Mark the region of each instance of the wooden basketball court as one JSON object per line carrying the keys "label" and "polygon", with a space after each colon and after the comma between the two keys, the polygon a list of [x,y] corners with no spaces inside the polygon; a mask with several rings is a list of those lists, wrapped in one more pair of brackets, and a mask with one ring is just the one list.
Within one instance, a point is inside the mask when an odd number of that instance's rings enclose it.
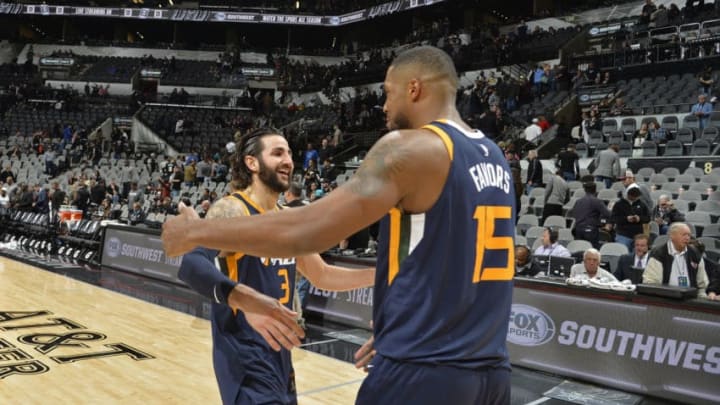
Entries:
{"label": "wooden basketball court", "polygon": [[[220,402],[211,362],[211,342],[209,321],[4,258],[0,257],[0,403],[13,404],[67,403],[80,404],[211,404]],[[295,349],[293,356],[300,404],[352,404],[365,374],[348,363],[305,350]]]}

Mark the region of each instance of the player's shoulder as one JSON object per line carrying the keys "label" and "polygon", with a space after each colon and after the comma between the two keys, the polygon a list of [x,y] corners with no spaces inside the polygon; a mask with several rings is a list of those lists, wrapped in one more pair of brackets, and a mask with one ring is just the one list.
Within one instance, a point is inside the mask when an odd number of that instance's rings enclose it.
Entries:
{"label": "player's shoulder", "polygon": [[228,195],[218,200],[212,204],[207,214],[207,218],[227,218],[250,215],[249,211],[246,205],[242,200],[231,195]]}
{"label": "player's shoulder", "polygon": [[376,144],[377,148],[391,150],[399,153],[418,154],[426,156],[428,152],[441,150],[445,148],[445,141],[434,132],[426,128],[421,128],[417,129],[405,129],[392,131],[381,137]]}

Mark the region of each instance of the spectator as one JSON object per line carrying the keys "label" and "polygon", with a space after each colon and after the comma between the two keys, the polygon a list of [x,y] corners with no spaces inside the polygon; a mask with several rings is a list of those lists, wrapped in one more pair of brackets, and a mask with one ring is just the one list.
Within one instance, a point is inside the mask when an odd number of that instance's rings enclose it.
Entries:
{"label": "spectator", "polygon": [[712,88],[714,84],[714,78],[712,74],[712,67],[706,66],[703,70],[698,76],[698,80],[700,88],[700,94],[704,94],[708,96],[708,97],[712,97]]}
{"label": "spectator", "polygon": [[529,196],[533,188],[538,187],[542,187],[543,183],[543,169],[542,164],[540,160],[537,155],[537,150],[532,149],[528,153],[527,159],[529,163],[528,168],[526,182],[527,186],[526,188],[526,192]]}
{"label": "spectator", "polygon": [[590,279],[597,279],[607,281],[618,281],[613,274],[606,270],[599,267],[601,260],[601,254],[597,249],[591,248],[584,252],[583,257],[583,263],[579,263],[572,266],[570,277],[585,276]]}
{"label": "spectator", "polygon": [[[321,141],[321,148],[317,151],[318,157],[318,163],[323,163],[327,160],[331,160],[335,152],[333,147],[329,145],[328,139],[324,137]],[[321,169],[321,176],[326,177],[323,171]]]}
{"label": "spectator", "polygon": [[618,98],[615,100],[615,104],[611,107],[610,114],[612,116],[621,116],[626,114],[627,107],[626,106],[623,99],[622,98]]}
{"label": "spectator", "polygon": [[190,163],[185,166],[184,173],[184,180],[186,187],[190,188],[195,185],[197,171],[196,170],[196,161],[192,160]]}
{"label": "spectator", "polygon": [[6,183],[8,178],[10,177],[14,178],[16,177],[12,171],[12,167],[11,164],[7,164],[2,172],[0,172],[0,184],[2,184]]}
{"label": "spectator", "polygon": [[706,95],[701,93],[698,97],[698,103],[694,105],[691,109],[692,114],[698,117],[700,130],[704,129],[707,125],[713,108],[711,103],[706,102]]}
{"label": "spectator", "polygon": [[527,127],[526,127],[524,131],[526,140],[532,143],[536,143],[542,133],[542,129],[539,125],[538,126],[539,122],[538,118],[533,118],[531,124]]}
{"label": "spectator", "polygon": [[53,182],[52,184],[51,197],[50,195],[51,200],[52,208],[55,211],[59,210],[62,205],[65,205],[66,194],[60,187],[59,182]]}
{"label": "spectator", "polygon": [[660,235],[664,235],[667,234],[669,225],[676,222],[685,222],[685,215],[678,210],[674,205],[669,196],[664,194],[659,197],[657,206],[653,210],[651,217],[658,225]]}
{"label": "spectator", "polygon": [[209,199],[206,199],[202,200],[197,211],[200,218],[205,218],[205,217],[207,213],[210,208],[211,204]]}
{"label": "spectator", "polygon": [[302,186],[296,182],[292,182],[288,190],[284,193],[285,203],[285,207],[295,207],[304,206],[305,204],[302,198]]}
{"label": "spectator", "polygon": [[689,226],[682,223],[672,223],[669,229],[669,239],[668,243],[656,247],[651,251],[649,260],[643,276],[643,284],[659,284],[683,287],[693,287],[698,289],[698,297],[704,298],[708,296],[705,290],[708,286],[709,282],[702,256],[693,246],[689,245],[691,235]]}
{"label": "spectator", "polygon": [[644,230],[643,224],[649,223],[650,219],[650,213],[645,205],[640,199],[641,193],[639,188],[630,188],[627,192],[627,197],[619,199],[613,206],[611,214],[613,222],[615,225],[615,242],[623,244],[630,250],[633,248],[633,238],[638,234],[642,234]]}
{"label": "spectator", "polygon": [[533,261],[531,256],[530,251],[526,246],[520,245],[515,246],[515,276],[519,276],[532,277],[536,276],[541,271],[536,262]]}
{"label": "spectator", "polygon": [[623,193],[625,197],[627,192],[631,188],[638,188],[641,193],[641,200],[650,211],[652,211],[654,207],[654,203],[651,196],[650,190],[644,184],[640,184],[636,183],[634,173],[629,169],[625,171],[625,176],[622,180],[625,187]]}
{"label": "spectator", "polygon": [[596,197],[596,185],[593,181],[582,184],[586,195],[577,200],[574,206],[572,215],[575,220],[575,227],[573,231],[574,236],[578,239],[589,241],[597,248],[599,247],[599,235],[600,227],[607,224],[607,221],[610,217],[610,212],[604,203]]}
{"label": "spectator", "polygon": [[133,203],[138,203],[142,205],[144,203],[145,197],[143,190],[139,188],[137,182],[131,183],[131,187],[127,198],[129,206],[135,204]]}
{"label": "spectator", "polygon": [[89,180],[84,182],[80,182],[79,187],[75,193],[75,197],[71,203],[83,212],[83,218],[87,213],[90,201],[90,194],[87,187],[91,184]]}
{"label": "spectator", "polygon": [[557,230],[546,227],[542,235],[542,245],[537,248],[534,252],[535,256],[546,256],[567,257],[571,257],[570,251],[558,242],[559,235]]}
{"label": "spectator", "polygon": [[631,279],[632,268],[645,269],[645,268],[649,259],[648,249],[649,251],[649,236],[642,234],[634,236],[634,252],[621,256],[618,261],[617,268],[614,273],[615,277],[619,280]]}
{"label": "spectator", "polygon": [[612,144],[605,150],[601,151],[595,159],[594,164],[596,168],[593,174],[595,177],[596,181],[604,182],[606,188],[610,188],[617,177],[620,177],[620,171],[621,171],[619,155],[618,156],[619,146],[616,144]]}
{"label": "spectator", "polygon": [[636,132],[635,130],[634,139],[634,145],[632,145],[636,148],[639,148],[642,144],[644,142],[650,138],[649,134],[648,125],[647,123],[643,122],[640,127]]}
{"label": "spectator", "polygon": [[10,204],[10,200],[5,187],[0,188],[0,208],[9,208]]}
{"label": "spectator", "polygon": [[666,130],[659,125],[656,121],[651,121],[648,128],[649,138],[650,139],[658,144],[664,144],[667,139],[667,135]]}
{"label": "spectator", "polygon": [[132,206],[128,213],[128,220],[131,225],[136,225],[144,222],[145,218],[145,214],[140,203],[135,202]]}
{"label": "spectator", "polygon": [[561,151],[558,155],[556,165],[560,170],[565,181],[575,181],[579,176],[579,155],[575,151],[575,145],[571,143],[567,145],[565,150]]}
{"label": "spectator", "polygon": [[646,1],[641,10],[641,13],[639,21],[640,24],[649,24],[651,19],[652,14],[657,10],[657,8],[652,0],[646,0]]}
{"label": "spectator", "polygon": [[131,182],[137,182],[139,178],[136,168],[133,166],[131,166],[129,160],[125,160],[125,164],[121,172],[121,176],[120,181],[122,185],[122,198],[127,198],[127,195],[130,189]]}
{"label": "spectator", "polygon": [[515,191],[516,203],[516,221],[518,217],[519,219],[519,214],[522,207],[521,204],[521,196],[523,193],[523,187],[524,187],[521,175],[522,171],[520,163],[517,156],[512,148],[508,147],[505,151],[505,156],[508,162],[509,167],[511,172],[513,183]]}
{"label": "spectator", "polygon": [[563,216],[563,206],[569,199],[569,187],[563,178],[562,178],[560,169],[558,169],[555,175],[552,176],[546,185],[544,200],[545,198],[541,222],[544,223],[548,216],[556,215]]}
{"label": "spectator", "polygon": [[699,240],[694,239],[689,242],[689,244],[697,249],[703,258],[707,275],[709,280],[707,289],[706,287],[707,298],[711,300],[720,300],[720,264],[708,258],[705,254],[705,245]]}
{"label": "spectator", "polygon": [[320,171],[322,178],[326,179],[329,182],[334,181],[337,177],[337,170],[334,164],[332,164],[330,159],[324,160]]}
{"label": "spectator", "polygon": [[309,167],[311,161],[315,161],[315,165],[316,169],[320,164],[318,151],[313,148],[312,143],[308,143],[306,151],[304,153],[304,159],[303,168],[306,169]]}

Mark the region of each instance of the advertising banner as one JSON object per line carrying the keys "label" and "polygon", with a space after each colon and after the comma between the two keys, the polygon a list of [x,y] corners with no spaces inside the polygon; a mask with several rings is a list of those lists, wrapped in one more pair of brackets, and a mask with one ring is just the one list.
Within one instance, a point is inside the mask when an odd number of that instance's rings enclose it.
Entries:
{"label": "advertising banner", "polygon": [[711,314],[629,302],[613,301],[590,296],[579,296],[515,287],[507,339],[508,346],[513,364],[576,378],[628,391],[697,404],[720,404],[720,316]]}
{"label": "advertising banner", "polygon": [[74,16],[165,20],[174,21],[259,23],[292,25],[337,26],[357,22],[444,2],[446,0],[397,0],[337,16],[298,15],[270,13],[202,10],[196,9],[162,9],[140,8],[95,7],[58,6],[43,4],[30,5],[7,3],[0,3],[0,14]]}
{"label": "advertising banner", "polygon": [[[319,289],[314,286],[310,285],[305,304],[304,310],[323,314],[326,319],[348,325],[364,329],[369,329],[372,318],[372,309],[374,292],[372,287],[358,289],[342,292],[333,292]],[[374,263],[363,264],[350,262],[342,260],[339,261],[332,258],[325,258],[328,263],[350,268],[363,268],[374,265]]]}
{"label": "advertising banner", "polygon": [[108,226],[105,231],[101,260],[101,264],[111,268],[128,271],[163,280],[184,285],[177,277],[182,256],[171,258],[165,255],[159,233],[150,231],[144,231],[130,227]]}

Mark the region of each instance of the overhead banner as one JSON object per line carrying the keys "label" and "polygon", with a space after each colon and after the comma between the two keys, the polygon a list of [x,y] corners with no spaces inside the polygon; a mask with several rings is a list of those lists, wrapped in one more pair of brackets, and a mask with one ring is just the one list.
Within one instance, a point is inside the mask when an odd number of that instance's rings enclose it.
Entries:
{"label": "overhead banner", "polygon": [[695,404],[715,404],[720,403],[720,332],[720,315],[628,302],[612,301],[590,296],[586,297],[515,287],[507,340],[513,364],[576,378],[628,391]]}
{"label": "overhead banner", "polygon": [[140,8],[88,7],[58,6],[42,4],[32,5],[8,3],[0,3],[0,14],[32,15],[77,16],[160,20],[177,21],[257,23],[295,25],[326,26],[339,26],[397,13],[446,1],[447,0],[398,0],[336,16],[321,16],[250,12],[222,11],[191,9],[162,9]]}
{"label": "overhead banner", "polygon": [[186,285],[176,277],[183,257],[167,257],[164,252],[159,232],[135,228],[128,226],[108,226],[105,230],[101,260],[101,264],[108,267],[140,274],[150,277],[180,284]]}

